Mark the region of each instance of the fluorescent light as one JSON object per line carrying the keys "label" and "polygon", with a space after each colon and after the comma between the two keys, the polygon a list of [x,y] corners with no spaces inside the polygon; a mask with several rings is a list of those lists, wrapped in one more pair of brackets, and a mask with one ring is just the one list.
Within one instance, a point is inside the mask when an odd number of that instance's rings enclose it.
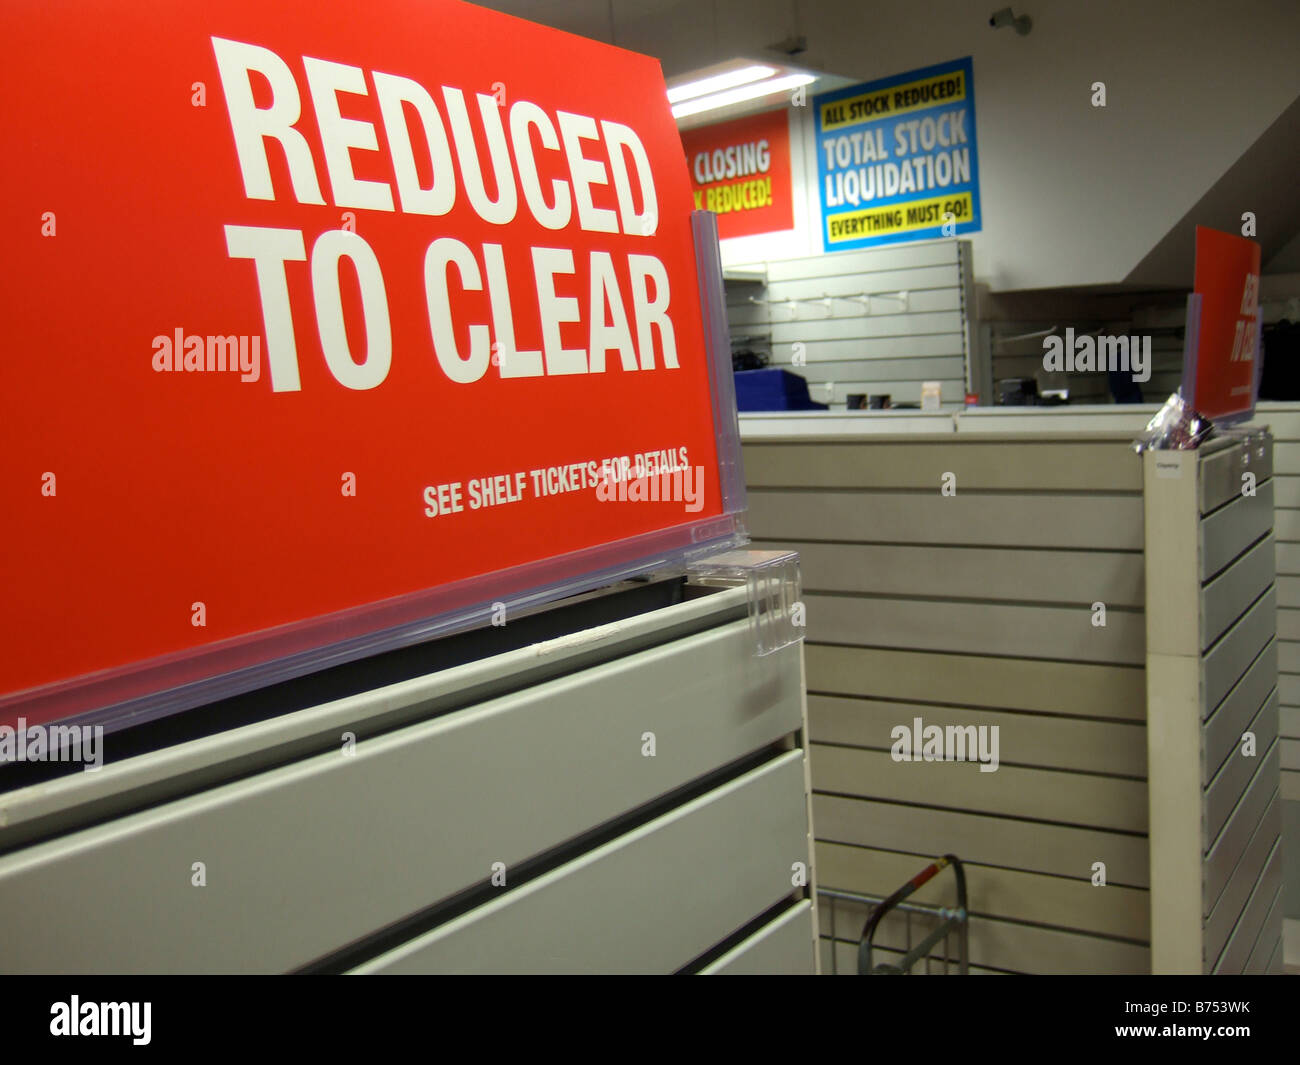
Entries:
{"label": "fluorescent light", "polygon": [[670,103],[676,103],[768,78],[776,72],[774,67],[759,65],[752,65],[694,81],[668,89],[667,93]]}
{"label": "fluorescent light", "polygon": [[672,107],[673,118],[679,118],[778,93],[785,90],[812,83],[817,76],[808,74],[794,74],[783,77],[749,84],[678,104]]}

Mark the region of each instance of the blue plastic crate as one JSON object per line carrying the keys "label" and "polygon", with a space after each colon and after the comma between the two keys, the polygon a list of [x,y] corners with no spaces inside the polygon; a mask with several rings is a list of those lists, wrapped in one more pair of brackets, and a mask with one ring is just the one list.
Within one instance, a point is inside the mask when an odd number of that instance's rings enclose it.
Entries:
{"label": "blue plastic crate", "polygon": [[743,412],[754,411],[824,410],[828,409],[826,404],[815,402],[810,399],[807,381],[801,376],[780,368],[755,369],[734,373],[737,409]]}

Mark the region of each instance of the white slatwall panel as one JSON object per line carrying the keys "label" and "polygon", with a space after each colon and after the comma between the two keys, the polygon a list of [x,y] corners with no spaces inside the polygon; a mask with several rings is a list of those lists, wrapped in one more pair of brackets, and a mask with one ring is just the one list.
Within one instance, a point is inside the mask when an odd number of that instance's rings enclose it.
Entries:
{"label": "white slatwall panel", "polygon": [[[79,773],[0,792],[0,971],[4,973],[239,973],[288,971],[527,972],[812,972],[817,958],[810,883],[802,892],[791,885],[791,862],[812,863],[805,750],[806,722],[801,648],[796,644],[757,658],[742,589],[728,589],[536,644],[384,684],[385,662],[369,660],[378,687],[334,697],[328,678],[310,677],[290,687],[324,700],[301,710],[113,762],[100,773]],[[640,756],[642,728],[676,739],[653,759]],[[192,889],[189,870],[198,857],[213,871],[212,894]],[[674,878],[675,899],[663,871],[692,867],[705,855],[708,871]],[[353,758],[338,756],[340,733],[358,737]],[[507,884],[487,881],[498,860],[510,868]],[[507,788],[482,787],[488,779],[509,780]]]}
{"label": "white slatwall panel", "polygon": [[[990,345],[994,395],[980,398],[982,403],[993,404],[997,402],[997,381],[1008,378],[1034,378],[1041,390],[1067,388],[1071,404],[1105,404],[1111,402],[1107,378],[1104,371],[1057,373],[1045,372],[1043,337],[1024,336],[1059,326],[1058,335],[1063,336],[1066,325],[1074,329],[1076,337],[1097,330],[1108,336],[1140,336],[1143,332],[1128,321],[1085,321],[1063,322],[1051,321],[998,322],[990,327]],[[1180,386],[1183,342],[1176,333],[1166,329],[1151,332],[1151,377],[1141,384],[1144,401],[1161,402]]]}
{"label": "white slatwall panel", "polygon": [[[1260,948],[1269,956],[1280,941],[1281,862],[1280,857],[1281,809],[1278,788],[1278,703],[1275,660],[1276,613],[1271,624],[1242,651],[1246,663],[1219,705],[1204,707],[1206,718],[1203,734],[1203,827],[1207,874],[1204,879],[1205,967],[1209,972],[1246,972],[1248,959]],[[1274,566],[1272,462],[1263,461],[1265,445],[1249,445],[1244,466],[1227,457],[1208,456],[1202,463],[1203,476],[1200,545],[1202,590],[1201,641],[1208,662],[1215,644],[1230,645],[1237,632],[1276,593]],[[1221,850],[1240,854],[1220,889],[1212,859]],[[1219,767],[1212,765],[1217,754],[1212,738],[1215,732],[1237,733],[1230,751]],[[1249,469],[1257,478],[1256,496],[1242,496],[1240,470]],[[1253,757],[1243,757],[1240,737],[1245,730],[1254,734],[1257,750]],[[1217,727],[1218,716],[1235,714],[1227,724]],[[1225,503],[1218,482],[1233,490]],[[1216,591],[1226,586],[1236,592],[1228,598]],[[1237,723],[1248,713],[1252,714],[1243,731]],[[1263,812],[1255,816],[1257,805],[1267,803]]]}
{"label": "white slatwall panel", "polygon": [[[969,242],[948,240],[771,262],[764,267],[736,267],[735,271],[766,270],[767,285],[744,281],[728,282],[728,315],[734,350],[745,347],[771,355],[770,365],[792,370],[809,380],[811,399],[843,408],[850,393],[889,394],[894,402],[919,402],[922,381],[940,381],[944,408],[961,407],[969,378],[970,332],[967,327],[971,288]],[[806,363],[793,363],[797,345],[801,345]],[[908,293],[906,305],[893,297],[902,290]],[[871,296],[869,308],[861,299]]]}
{"label": "white slatwall panel", "polygon": [[1261,432],[1245,439],[1220,438],[1193,452],[1151,452],[1144,457],[1147,553],[1148,653],[1147,657],[1151,854],[1152,958],[1155,971],[1237,973],[1264,968],[1281,941],[1281,821],[1274,563],[1271,441]]}
{"label": "white slatwall panel", "polygon": [[[801,551],[808,616],[806,656],[819,885],[876,896],[887,895],[941,852],[954,851],[967,862],[972,913],[970,964],[979,972],[1140,972],[1148,969],[1143,549],[1141,468],[1124,435],[839,436],[822,442],[773,436],[745,440],[751,531],[756,539]],[[988,774],[970,763],[898,762],[891,757],[892,730],[917,718],[942,726],[999,728],[1000,768]],[[839,914],[837,957],[855,939],[864,917],[849,906]],[[944,875],[918,894],[918,901],[952,903],[951,879]],[[878,939],[887,951],[906,943],[902,921],[886,920]],[[1106,863],[1107,888],[1092,887],[1093,862]],[[956,475],[956,497],[940,495],[943,473]],[[1093,602],[1106,603],[1106,626],[1093,625]],[[830,931],[822,913],[823,947],[830,952]]]}
{"label": "white slatwall panel", "polygon": [[1300,575],[1300,403],[1267,403],[1261,405],[1255,422],[1269,426],[1274,438],[1274,484],[1276,569],[1279,592],[1277,631],[1279,725],[1278,754],[1281,771],[1281,793],[1283,813],[1284,884],[1280,906],[1292,945],[1288,960],[1291,965],[1300,965],[1300,605],[1294,602],[1294,582]]}
{"label": "white slatwall panel", "polygon": [[[1072,403],[1109,403],[1110,396],[1104,372],[1049,373],[1043,370],[1043,338],[1025,335],[1047,330],[1073,328],[1076,336],[1097,330],[1109,336],[1151,336],[1152,368],[1150,380],[1141,384],[1145,401],[1161,402],[1180,385],[1186,308],[1181,294],[1141,295],[1137,304],[1118,295],[1020,294],[1009,302],[1017,308],[1014,321],[1007,315],[1008,296],[993,297],[985,313],[998,320],[981,323],[991,355],[992,385],[1002,378],[1034,377],[1042,390],[1068,387]],[[1262,307],[1265,323],[1296,315],[1296,297],[1300,290],[1300,275],[1266,275],[1263,280]],[[981,397],[981,402],[996,403],[995,394]]]}
{"label": "white slatwall panel", "polygon": [[[1280,764],[1284,823],[1285,886],[1281,909],[1300,928],[1300,834],[1300,715],[1300,604],[1295,600],[1300,575],[1300,404],[1264,403],[1253,425],[1270,426],[1276,441],[1275,471],[1271,482],[1260,487],[1260,500],[1272,497],[1278,594],[1276,658],[1279,717],[1277,756]],[[841,441],[870,434],[885,439],[941,434],[986,435],[1018,434],[1036,451],[1042,439],[1110,430],[1131,439],[1157,409],[1154,404],[1126,408],[1108,405],[1055,408],[977,408],[953,413],[945,426],[938,417],[906,413],[839,413],[741,416],[742,432],[748,439],[783,437],[807,441],[825,434]],[[799,517],[789,509],[799,500],[813,523],[851,520],[859,540],[878,535],[925,540],[928,525],[893,519],[892,508],[870,513],[850,506],[841,499],[809,493],[801,497],[766,491],[755,497],[760,528],[775,526],[784,534],[798,530]],[[887,556],[877,551],[862,560],[860,569],[892,570],[895,581],[908,581],[918,568],[903,555]],[[841,547],[830,545],[804,559],[807,573],[834,561],[844,573],[850,564]],[[1113,502],[1099,497],[1097,512],[1083,522],[1081,541],[1115,528],[1114,518],[1100,519],[1100,512]],[[1037,523],[1041,516],[1028,513],[1021,502],[1006,496],[1002,505],[1016,509],[1020,525]],[[980,521],[996,524],[996,515],[977,514]],[[1068,531],[1054,523],[1053,535],[1064,536]],[[1049,512],[1040,520],[1053,521]],[[951,569],[938,575],[952,577]]]}
{"label": "white slatwall panel", "polygon": [[[1283,798],[1290,801],[1300,800],[1300,597],[1297,593],[1300,582],[1300,404],[1262,404],[1256,421],[1269,426],[1274,438],[1274,486],[1276,567],[1278,590],[1278,652],[1280,725],[1279,731]],[[1288,840],[1290,846],[1300,847],[1300,839]]]}

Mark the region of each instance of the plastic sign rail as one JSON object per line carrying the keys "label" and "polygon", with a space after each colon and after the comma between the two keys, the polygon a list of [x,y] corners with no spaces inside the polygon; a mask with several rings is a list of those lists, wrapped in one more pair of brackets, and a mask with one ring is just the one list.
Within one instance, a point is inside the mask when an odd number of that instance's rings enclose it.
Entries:
{"label": "plastic sign rail", "polygon": [[5,111],[3,314],[0,599],[0,725],[80,717],[115,727],[489,620],[509,622],[510,612],[743,540],[743,493],[713,216],[694,217],[688,173],[657,61],[456,1],[379,0],[362,11],[342,0],[287,7],[254,0],[181,8],[164,0],[138,0],[99,19],[69,5],[19,4],[6,18]]}

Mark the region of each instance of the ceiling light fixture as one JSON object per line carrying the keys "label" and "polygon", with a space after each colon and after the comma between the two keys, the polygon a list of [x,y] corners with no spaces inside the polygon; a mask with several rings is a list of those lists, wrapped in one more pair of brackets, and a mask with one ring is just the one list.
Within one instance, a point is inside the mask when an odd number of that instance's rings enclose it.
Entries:
{"label": "ceiling light fixture", "polygon": [[768,78],[777,72],[772,66],[751,65],[694,81],[668,89],[668,100],[674,104]]}
{"label": "ceiling light fixture", "polygon": [[678,103],[672,107],[672,115],[676,119],[771,95],[811,83],[817,80],[814,74],[791,74],[781,77],[760,81]]}

